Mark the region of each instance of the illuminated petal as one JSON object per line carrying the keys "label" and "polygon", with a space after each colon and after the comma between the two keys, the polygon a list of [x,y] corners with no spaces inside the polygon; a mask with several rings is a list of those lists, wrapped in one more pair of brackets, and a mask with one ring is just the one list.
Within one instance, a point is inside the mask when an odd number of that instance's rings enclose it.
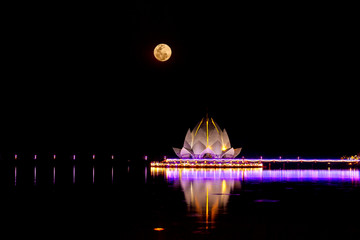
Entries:
{"label": "illuminated petal", "polygon": [[229,148],[231,148],[230,142],[226,129],[224,129],[222,133],[222,139],[223,147],[224,145],[226,149]]}
{"label": "illuminated petal", "polygon": [[233,158],[237,157],[240,153],[242,149],[243,148],[238,148],[234,149],[234,154]]}
{"label": "illuminated petal", "polygon": [[193,141],[192,133],[191,132],[189,128],[185,138],[183,147],[188,148],[190,148],[191,149]]}
{"label": "illuminated petal", "polygon": [[221,157],[224,158],[234,158],[234,149],[232,148],[227,149],[224,153],[223,153]]}
{"label": "illuminated petal", "polygon": [[195,156],[201,154],[206,148],[206,147],[203,143],[199,142],[198,142],[194,144],[193,149],[192,149],[195,155]]}
{"label": "illuminated petal", "polygon": [[211,145],[211,148],[216,155],[218,159],[219,158],[220,158],[222,154],[222,146],[220,140],[217,140],[216,142]]}
{"label": "illuminated petal", "polygon": [[191,149],[182,148],[180,152],[181,159],[182,158],[189,158],[194,157],[193,153]]}
{"label": "illuminated petal", "polygon": [[181,158],[181,152],[180,154],[181,150],[182,149],[176,148],[173,147],[173,149],[176,155],[180,158]]}

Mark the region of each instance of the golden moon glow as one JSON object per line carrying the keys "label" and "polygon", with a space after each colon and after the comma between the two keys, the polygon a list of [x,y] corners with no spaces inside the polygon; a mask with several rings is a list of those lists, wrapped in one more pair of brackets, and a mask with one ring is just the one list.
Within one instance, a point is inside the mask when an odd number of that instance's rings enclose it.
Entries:
{"label": "golden moon glow", "polygon": [[172,52],[170,47],[166,44],[159,44],[155,47],[154,51],[154,55],[156,59],[162,62],[167,61],[171,56]]}

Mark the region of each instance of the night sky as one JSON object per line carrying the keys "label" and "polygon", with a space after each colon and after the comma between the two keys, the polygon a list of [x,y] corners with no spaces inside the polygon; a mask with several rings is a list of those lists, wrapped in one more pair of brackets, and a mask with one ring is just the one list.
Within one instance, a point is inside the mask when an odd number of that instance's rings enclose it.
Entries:
{"label": "night sky", "polygon": [[[125,159],[136,159],[146,155],[154,159],[167,155],[175,157],[171,147],[181,147],[188,128],[193,128],[207,112],[222,128],[226,128],[233,147],[243,147],[242,157],[298,157],[335,158],[360,152],[359,123],[359,48],[356,6],[325,3],[320,4],[274,3],[219,1],[215,2],[181,1],[130,1],[130,4],[99,5],[87,3],[75,5],[17,5],[7,7],[4,22],[2,52],[1,114],[0,152],[73,152],[77,151],[118,153]],[[161,63],[153,58],[153,49],[159,43],[167,43],[172,49],[173,54],[169,61]]]}

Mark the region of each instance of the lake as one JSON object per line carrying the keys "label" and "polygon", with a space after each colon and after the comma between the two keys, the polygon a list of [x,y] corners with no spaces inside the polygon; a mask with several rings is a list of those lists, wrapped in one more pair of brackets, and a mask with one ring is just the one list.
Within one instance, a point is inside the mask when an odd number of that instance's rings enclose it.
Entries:
{"label": "lake", "polygon": [[152,168],[139,164],[108,162],[104,164],[93,162],[73,162],[66,164],[11,163],[2,165],[1,173],[2,205],[2,233],[9,233],[13,236],[28,236],[52,238],[85,237],[100,239],[114,238],[125,239],[326,239],[332,237],[344,239],[357,239],[360,232],[358,225],[360,194],[360,174],[358,169],[276,169],[272,170],[231,168],[221,169],[200,169]]}

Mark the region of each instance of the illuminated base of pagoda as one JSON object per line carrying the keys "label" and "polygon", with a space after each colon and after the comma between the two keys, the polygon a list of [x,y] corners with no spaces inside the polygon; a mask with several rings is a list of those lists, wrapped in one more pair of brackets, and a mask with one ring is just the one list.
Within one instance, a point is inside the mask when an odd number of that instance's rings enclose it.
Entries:
{"label": "illuminated base of pagoda", "polygon": [[233,168],[262,168],[263,164],[259,161],[255,162],[256,161],[249,162],[245,160],[241,159],[166,159],[166,160],[159,162],[152,162],[151,165],[153,167],[173,167],[171,168],[182,167],[180,168],[188,167],[193,168],[198,167],[205,168],[203,167],[222,168],[226,167]]}

